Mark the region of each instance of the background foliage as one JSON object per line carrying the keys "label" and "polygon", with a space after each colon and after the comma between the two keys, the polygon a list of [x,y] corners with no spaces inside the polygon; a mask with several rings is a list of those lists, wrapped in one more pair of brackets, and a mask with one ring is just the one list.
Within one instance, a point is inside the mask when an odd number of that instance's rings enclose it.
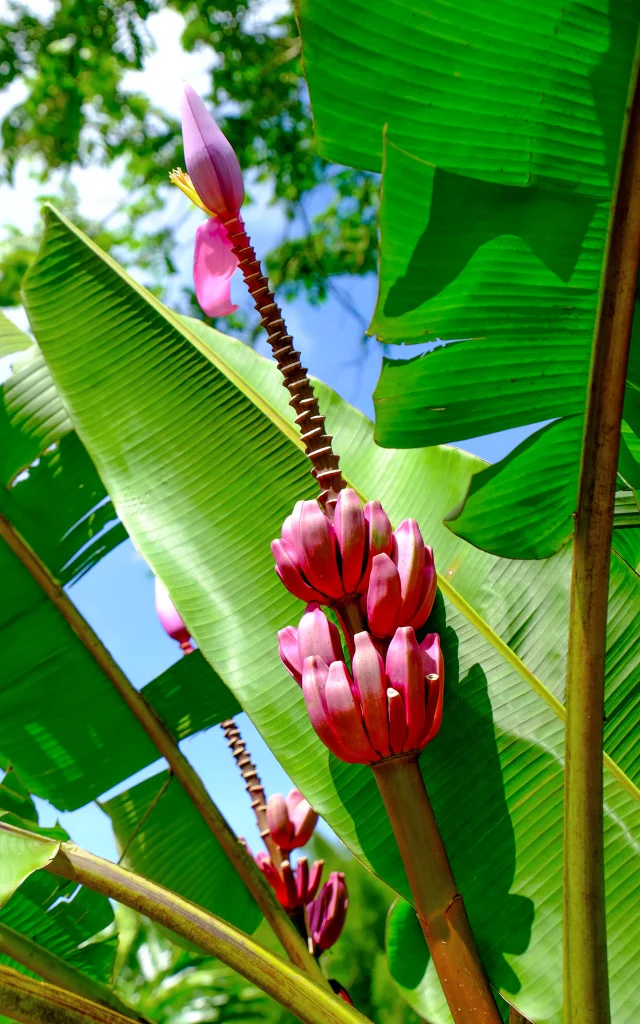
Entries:
{"label": "background foliage", "polygon": [[[210,1022],[240,1020],[244,1022],[263,1021],[273,1024],[292,1024],[296,1019],[223,965],[194,951],[190,952],[176,946],[151,923],[119,907],[116,913],[120,935],[116,962],[115,989],[132,1007],[158,1024],[206,1024]],[[363,1014],[380,1024],[416,1024],[420,1019],[402,998],[390,978],[385,952],[385,919],[394,898],[392,891],[349,855],[345,849],[316,836],[307,852],[310,858],[324,858],[326,878],[331,870],[345,870],[349,888],[349,910],[343,934],[334,947],[322,956],[326,972],[342,982]],[[255,936],[265,945],[276,949],[270,929],[263,924]]]}
{"label": "background foliage", "polygon": [[[147,280],[162,293],[174,273],[175,226],[162,217],[168,194],[167,172],[182,161],[180,124],[155,105],[152,97],[123,88],[125,72],[140,69],[154,45],[145,24],[151,14],[170,8],[185,18],[181,41],[185,51],[205,50],[210,53],[211,85],[208,97],[254,186],[263,185],[285,214],[287,225],[282,243],[267,259],[270,276],[290,296],[303,292],[313,303],[324,299],[329,291],[350,308],[350,298],[332,278],[346,274],[367,274],[375,270],[377,175],[334,167],[318,155],[311,123],[307,92],[301,69],[299,37],[291,5],[252,0],[85,0],[56,0],[50,14],[38,16],[16,0],[8,0],[8,14],[0,24],[0,86],[22,82],[27,96],[6,113],[1,126],[3,149],[0,172],[10,182],[21,159],[32,158],[45,190],[51,171],[70,172],[74,167],[112,166],[128,193],[124,200],[102,224],[83,223],[84,229],[125,265],[145,271]],[[0,250],[0,306],[17,304],[20,280],[37,247],[37,237],[25,237],[10,227]],[[77,222],[77,194],[67,181],[56,200]],[[190,294],[186,295],[184,309],[202,317]],[[248,330],[248,325],[236,319],[236,325]]]}

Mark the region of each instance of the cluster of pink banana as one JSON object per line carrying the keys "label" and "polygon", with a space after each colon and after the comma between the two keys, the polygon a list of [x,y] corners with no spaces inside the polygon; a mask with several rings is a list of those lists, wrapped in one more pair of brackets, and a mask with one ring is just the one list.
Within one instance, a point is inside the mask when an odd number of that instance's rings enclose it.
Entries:
{"label": "cluster of pink banana", "polygon": [[[422,629],[433,607],[437,583],[432,549],[425,545],[416,520],[406,519],[394,531],[379,501],[363,505],[354,490],[347,488],[339,493],[332,524],[316,501],[300,501],[285,521],[281,537],[272,543],[277,573],[290,592],[309,603],[297,629],[291,626],[278,632],[280,658],[287,669],[301,686],[311,723],[326,746],[344,762],[370,764],[387,757],[421,750],[438,732],[442,715],[444,669],[438,634],[430,633],[419,644],[414,631]],[[341,625],[352,663],[348,669],[338,628],[327,617],[319,605],[333,609]]]}
{"label": "cluster of pink banana", "polygon": [[374,500],[363,507],[354,489],[341,490],[336,503],[333,524],[315,500],[299,501],[283,525],[281,538],[272,543],[277,573],[289,591],[306,602],[315,602],[335,608],[339,615],[345,604],[357,597],[369,631],[378,638],[391,637],[399,626],[418,628],[426,621],[435,599],[436,579],[432,548],[425,546],[416,520],[407,519],[394,531],[380,503]]}
{"label": "cluster of pink banana", "polygon": [[344,926],[348,904],[348,895],[343,872],[331,872],[328,881],[318,890],[324,864],[322,860],[315,861],[310,869],[306,858],[299,857],[294,867],[289,858],[292,850],[304,846],[310,839],[318,819],[318,815],[298,790],[294,788],[285,799],[281,794],[273,794],[267,804],[267,821],[271,838],[286,857],[278,869],[266,852],[259,852],[254,859],[273,888],[280,904],[290,913],[306,908],[308,928],[316,956],[331,947],[338,939]]}
{"label": "cluster of pink banana", "polygon": [[300,857],[294,867],[288,859],[283,861],[279,870],[265,851],[259,851],[254,858],[258,866],[274,890],[279,903],[289,912],[302,908],[312,901],[317,892],[323,868],[323,860],[315,861],[310,869],[306,858]]}

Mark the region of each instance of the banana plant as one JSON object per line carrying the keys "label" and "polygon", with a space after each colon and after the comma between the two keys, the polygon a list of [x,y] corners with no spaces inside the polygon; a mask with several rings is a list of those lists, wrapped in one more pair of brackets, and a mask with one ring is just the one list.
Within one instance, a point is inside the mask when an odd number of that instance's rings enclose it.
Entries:
{"label": "banana plant", "polygon": [[[272,346],[277,366],[236,342],[163,306],[51,206],[46,209],[42,248],[24,286],[30,321],[64,407],[127,531],[168,591],[202,656],[254,721],[300,790],[356,855],[400,895],[389,922],[389,963],[409,1002],[437,1024],[525,1020],[549,1024],[578,1019],[577,986],[585,1021],[606,1021],[610,997],[615,1024],[633,1021],[636,999],[628,964],[638,957],[638,857],[631,838],[640,821],[633,688],[638,667],[637,620],[640,581],[624,552],[599,543],[599,605],[609,624],[595,631],[602,650],[607,719],[603,745],[569,740],[568,754],[590,755],[583,790],[598,810],[585,853],[567,843],[567,863],[597,867],[601,841],[607,870],[608,963],[579,946],[603,949],[602,879],[594,873],[594,920],[567,922],[568,949],[578,950],[574,977],[562,978],[563,832],[565,780],[564,676],[568,665],[575,679],[578,601],[570,548],[542,560],[510,559],[468,543],[442,522],[484,464],[457,448],[385,449],[375,444],[371,424],[321,383],[309,381],[251,245],[240,213],[243,191],[233,152],[189,89],[184,122],[188,175],[175,171],[174,180],[206,214],[196,239],[195,278],[199,301],[210,312],[228,312],[230,275],[240,267]],[[582,11],[556,34],[551,8],[528,13],[535,47],[512,11],[498,31],[472,3],[464,27],[472,41],[464,66],[482,76],[479,46],[511,45],[509,69],[549,64],[540,149],[528,169],[522,131],[503,162],[507,132],[493,120],[494,149],[446,140],[445,121],[425,104],[418,157],[407,147],[418,120],[409,101],[401,107],[398,134],[376,92],[380,83],[390,98],[399,82],[420,107],[424,82],[406,78],[407,65],[437,71],[437,49],[452,33],[400,5],[390,12],[330,8],[312,0],[300,10],[306,64],[321,146],[338,159],[379,161],[383,148],[389,176],[391,147],[435,174],[424,155],[435,139],[447,158],[447,175],[462,178],[461,161],[477,157],[490,184],[518,191],[497,238],[526,222],[536,245],[566,275],[565,251],[550,256],[539,213],[521,210],[528,189],[554,193],[542,210],[559,218],[571,162],[583,159],[575,137],[584,93],[558,115],[557,93],[574,81],[562,64],[578,37],[585,51],[603,51],[604,25]],[[134,874],[8,822],[0,831],[10,858],[74,880],[135,908],[234,967],[306,1020],[358,1020],[322,985],[281,961],[274,962],[246,936],[186,901],[200,897],[157,886],[146,863]],[[131,792],[110,809],[133,856],[148,857],[156,810],[170,792],[194,798],[198,786],[172,751],[172,776]],[[597,81],[601,120],[633,127],[620,105],[620,74],[630,76],[634,10],[616,12],[617,50]],[[596,258],[586,200],[606,193],[606,160],[597,144],[588,150],[573,213]],[[622,215],[635,196],[633,158],[622,161],[611,221],[628,264],[635,221]],[[358,105],[341,106],[345,82],[367,60],[362,105],[376,116],[331,148]],[[148,737],[165,742],[162,717],[145,711],[120,679],[116,688]],[[500,71],[460,121],[467,130],[491,125],[480,104],[507,91]],[[195,683],[188,730],[206,728],[210,674]],[[597,359],[607,337],[623,347],[611,365],[620,369],[630,332],[629,287],[625,331],[595,334]],[[616,274],[605,277],[603,309],[620,309]],[[620,510],[634,500],[629,475],[621,475]],[[57,732],[28,729],[40,751]],[[474,201],[483,212],[494,194],[480,187]],[[564,117],[571,126],[570,144],[556,142]],[[176,709],[190,680],[186,670],[177,684]],[[396,221],[417,224],[408,201]],[[587,698],[602,717],[596,685],[587,689]],[[609,460],[611,516],[617,464]],[[586,716],[569,705],[569,722],[581,726]],[[390,68],[369,58],[384,45]],[[604,815],[595,776],[604,769]],[[578,902],[569,883],[565,903],[575,913]],[[338,104],[324,136],[321,117]],[[351,44],[334,57],[339,34]],[[576,81],[590,63],[571,65]],[[398,183],[414,181],[399,164]],[[463,93],[454,80],[447,103]],[[179,867],[170,885],[185,885]]]}
{"label": "banana plant", "polygon": [[507,3],[489,11],[473,0],[451,9],[443,2],[421,9],[372,3],[365,13],[348,4],[337,17],[332,0],[302,0],[300,15],[306,69],[321,151],[327,158],[382,173],[380,289],[370,331],[387,344],[445,341],[413,360],[386,360],[376,392],[376,440],[390,446],[430,445],[527,424],[534,432],[501,462],[474,474],[444,519],[448,529],[484,550],[510,558],[548,558],[572,540],[573,556],[567,685],[565,876],[565,1020],[609,1021],[602,827],[602,735],[607,587],[611,544],[636,572],[640,563],[640,531],[616,512],[615,493],[637,510],[640,456],[640,311],[632,340],[640,244],[640,124],[638,7],[623,0],[607,10],[546,2],[534,6]]}
{"label": "banana plant", "polygon": [[[41,253],[27,284],[28,306],[37,337],[63,397],[129,532],[157,575],[166,583],[199,647],[250,714],[296,784],[353,851],[410,902],[412,894],[375,784],[366,766],[346,765],[327,752],[311,728],[299,686],[283,671],[274,639],[276,630],[297,619],[297,603],[276,578],[269,546],[296,500],[315,495],[302,444],[276,367],[239,343],[165,308],[51,208]],[[382,501],[393,522],[411,514],[433,546],[440,590],[427,627],[441,635],[448,685],[442,728],[419,761],[457,882],[464,894],[482,960],[495,989],[530,1020],[559,1020],[562,1013],[561,955],[563,740],[562,672],[566,657],[570,557],[564,552],[546,562],[508,562],[470,547],[440,523],[478,460],[459,450],[447,448],[387,452],[373,444],[371,424],[323,385],[313,385],[340,453],[342,473],[361,496]],[[638,880],[628,836],[638,813],[630,738],[633,725],[617,700],[606,744],[607,799],[606,840],[615,891],[629,893]],[[612,559],[608,683],[612,704],[627,690],[637,662],[633,611],[639,581],[622,559]],[[633,900],[610,904],[611,984],[617,1019],[630,1019],[633,984],[626,971]],[[429,960],[420,1005],[435,1021],[447,1019]],[[465,828],[460,827],[460,807],[465,806]]]}

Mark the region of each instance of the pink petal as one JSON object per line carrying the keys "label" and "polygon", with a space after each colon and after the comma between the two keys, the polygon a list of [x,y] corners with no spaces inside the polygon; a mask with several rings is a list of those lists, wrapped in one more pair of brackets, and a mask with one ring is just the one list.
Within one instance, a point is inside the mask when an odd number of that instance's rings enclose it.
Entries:
{"label": "pink petal", "polygon": [[280,849],[287,851],[292,849],[292,842],[294,834],[294,825],[290,820],[285,799],[280,793],[273,793],[267,803],[267,822],[272,839]]}
{"label": "pink petal", "polygon": [[282,861],[280,870],[282,875],[283,885],[286,896],[286,904],[282,904],[288,909],[295,909],[298,899],[296,880],[293,870],[289,861],[286,859]]}
{"label": "pink petal", "polygon": [[194,255],[194,280],[197,300],[203,311],[210,317],[224,316],[233,313],[238,307],[232,304],[230,296],[231,279],[238,265],[237,259],[232,251],[225,227],[217,218],[212,218],[199,225],[196,232]]}
{"label": "pink petal", "polygon": [[318,889],[324,865],[324,860],[318,860],[313,863],[310,873],[307,891],[307,900],[313,899]]}
{"label": "pink petal", "polygon": [[299,857],[297,861],[296,870],[296,883],[297,899],[300,904],[306,903],[308,899],[307,892],[308,894],[309,872],[308,863],[306,857]]}
{"label": "pink petal", "polygon": [[298,848],[306,845],[314,831],[318,818],[318,814],[314,811],[306,800],[303,800],[295,809],[291,816],[291,820],[294,827],[294,836],[292,844],[292,848]]}
{"label": "pink petal", "polygon": [[196,192],[206,207],[213,213],[220,215],[232,215],[237,213],[244,199],[244,188],[241,169],[234,150],[218,126],[202,100],[192,87],[185,83],[181,110],[183,143],[187,169]]}
{"label": "pink petal", "polygon": [[286,802],[290,818],[292,816],[297,806],[305,799],[300,791],[296,788],[292,788],[286,798]]}
{"label": "pink petal", "polygon": [[329,879],[309,908],[309,925],[314,946],[323,951],[328,949],[336,942],[340,935],[345,922],[348,905],[348,895],[343,872],[331,872]]}

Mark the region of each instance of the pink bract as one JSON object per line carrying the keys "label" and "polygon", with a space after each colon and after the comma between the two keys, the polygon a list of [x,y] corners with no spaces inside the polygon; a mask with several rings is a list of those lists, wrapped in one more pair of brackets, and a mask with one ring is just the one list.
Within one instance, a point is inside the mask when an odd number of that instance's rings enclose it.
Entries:
{"label": "pink bract", "polygon": [[293,867],[288,860],[283,861],[280,870],[275,866],[266,852],[260,851],[254,858],[256,863],[274,890],[277,898],[281,905],[288,911],[296,910],[311,901],[317,892],[323,868],[324,861],[320,860],[314,862],[310,870],[306,858],[302,857],[298,858],[297,866]]}
{"label": "pink bract", "polygon": [[343,872],[332,872],[315,899],[308,905],[308,914],[310,935],[316,955],[330,948],[338,939],[344,926],[348,904],[348,893]]}
{"label": "pink bract", "polygon": [[232,250],[226,229],[222,223],[214,217],[202,223],[197,227],[194,252],[194,281],[197,300],[203,311],[210,317],[224,316],[233,313],[238,307],[231,302],[231,279],[238,266],[238,260]]}
{"label": "pink bract", "polygon": [[179,643],[185,653],[191,653],[194,649],[191,640],[191,635],[175,606],[164,584],[156,577],[155,582],[155,606],[159,621],[168,635]]}
{"label": "pink bract", "polygon": [[223,218],[228,218],[238,213],[244,198],[244,187],[241,169],[233,148],[220,129],[200,97],[190,85],[185,84],[181,109],[182,129],[185,160],[191,181],[200,200],[212,213]]}

